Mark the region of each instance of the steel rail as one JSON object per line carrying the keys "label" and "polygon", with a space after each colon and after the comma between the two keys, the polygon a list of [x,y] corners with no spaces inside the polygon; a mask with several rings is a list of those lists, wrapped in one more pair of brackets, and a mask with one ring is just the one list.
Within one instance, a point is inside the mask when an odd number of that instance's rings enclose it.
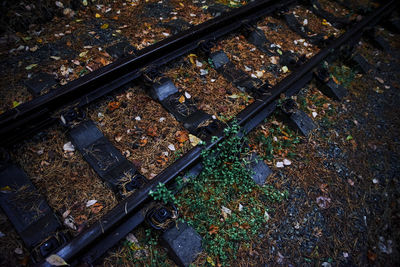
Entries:
{"label": "steel rail", "polygon": [[[174,163],[172,164],[151,180],[146,188],[136,192],[118,204],[100,220],[92,225],[86,230],[61,248],[55,253],[68,262],[82,255],[82,251],[86,249],[93,243],[101,241],[102,236],[112,231],[114,227],[121,225],[132,217],[137,215],[141,206],[149,200],[149,191],[154,190],[158,183],[167,183],[192,166],[199,160],[203,149],[212,149],[226,137],[221,134],[216,141],[211,142],[204,146],[197,146],[192,149]],[[237,115],[237,119],[240,125],[244,127],[248,132],[258,125],[252,121],[253,119],[260,120],[259,114],[263,112],[283,93],[295,86],[297,82],[312,73],[314,69],[318,67],[320,63],[330,55],[336,52],[342,46],[353,39],[354,36],[359,37],[361,32],[367,27],[375,25],[384,14],[391,12],[397,3],[393,0],[391,0],[376,10],[369,16],[365,18],[339,37],[313,57],[300,68],[296,70],[271,89],[271,93],[254,102]],[[47,262],[42,262],[40,266],[49,266]]]}
{"label": "steel rail", "polygon": [[117,61],[70,82],[30,101],[22,104],[0,115],[0,146],[6,147],[10,146],[43,128],[53,123],[58,119],[56,112],[64,108],[69,109],[73,106],[83,106],[138,78],[149,69],[165,63],[199,47],[204,42],[216,39],[241,27],[246,23],[266,15],[280,8],[297,2],[297,0],[287,0],[283,1],[273,0],[259,0],[210,20],[138,51],[136,55],[132,55]]}

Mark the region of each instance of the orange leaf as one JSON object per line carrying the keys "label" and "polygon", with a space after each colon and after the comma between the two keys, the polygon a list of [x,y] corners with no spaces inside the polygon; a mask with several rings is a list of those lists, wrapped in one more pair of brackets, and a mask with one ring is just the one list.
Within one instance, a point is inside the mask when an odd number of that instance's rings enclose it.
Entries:
{"label": "orange leaf", "polygon": [[106,66],[108,63],[106,59],[102,58],[99,59],[101,64],[104,66]]}
{"label": "orange leaf", "polygon": [[324,193],[328,193],[328,188],[327,190],[328,184],[325,183],[320,185],[320,190]]}
{"label": "orange leaf", "polygon": [[209,233],[210,235],[215,234],[217,234],[219,229],[219,227],[217,226],[211,225],[209,229]]}
{"label": "orange leaf", "polygon": [[95,204],[91,206],[91,211],[96,214],[100,212],[103,208],[103,205],[99,203],[95,203]]}
{"label": "orange leaf", "polygon": [[111,102],[108,104],[108,108],[110,111],[114,111],[114,110],[119,108],[120,106],[120,102]]}
{"label": "orange leaf", "polygon": [[179,99],[178,101],[181,103],[184,103],[185,101],[185,97],[182,95]]}
{"label": "orange leaf", "polygon": [[175,139],[179,142],[182,143],[186,142],[189,138],[186,132],[182,131],[177,131],[175,135]]}
{"label": "orange leaf", "polygon": [[139,146],[143,147],[144,146],[147,144],[148,141],[145,137],[143,140],[142,138],[139,144]]}
{"label": "orange leaf", "polygon": [[79,216],[75,218],[75,220],[76,224],[80,225],[87,221],[87,219],[88,219],[86,215],[79,215]]}
{"label": "orange leaf", "polygon": [[157,160],[157,162],[161,164],[163,167],[168,161],[168,157],[164,155],[161,155]]}

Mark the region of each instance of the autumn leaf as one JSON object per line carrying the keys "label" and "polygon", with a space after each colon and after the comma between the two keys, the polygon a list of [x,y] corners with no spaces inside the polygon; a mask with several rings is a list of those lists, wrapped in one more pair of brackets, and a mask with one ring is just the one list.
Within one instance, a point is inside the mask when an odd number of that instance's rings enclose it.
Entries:
{"label": "autumn leaf", "polygon": [[37,64],[31,64],[26,67],[25,68],[26,70],[30,70],[36,67],[37,66],[39,65]]}
{"label": "autumn leaf", "polygon": [[194,65],[196,64],[196,61],[197,55],[193,54],[189,54],[189,56],[188,57],[190,62]]}
{"label": "autumn leaf", "polygon": [[113,111],[119,108],[120,106],[120,102],[110,102],[108,105],[108,109],[111,111]]}
{"label": "autumn leaf", "polygon": [[186,132],[182,131],[177,131],[175,134],[175,138],[179,143],[183,143],[187,141],[189,138]]}
{"label": "autumn leaf", "polygon": [[157,162],[163,166],[168,162],[168,157],[165,155],[161,155],[157,160]]}
{"label": "autumn leaf", "polygon": [[146,132],[148,136],[150,136],[154,137],[158,136],[157,129],[156,127],[151,127],[149,128],[148,128]]}
{"label": "autumn leaf", "polygon": [[75,218],[75,223],[79,225],[80,225],[86,222],[88,219],[86,215],[79,215],[79,216]]}
{"label": "autumn leaf", "polygon": [[69,265],[64,259],[59,256],[55,254],[54,254],[50,255],[50,256],[46,258],[46,262],[47,262],[52,265],[57,266],[64,266]]}
{"label": "autumn leaf", "polygon": [[376,260],[377,256],[378,255],[370,250],[369,249],[367,255],[369,260],[374,261]]}
{"label": "autumn leaf", "polygon": [[145,146],[148,142],[149,141],[145,138],[144,138],[140,140],[139,146],[141,147]]}
{"label": "autumn leaf", "polygon": [[103,208],[103,205],[99,203],[95,203],[95,204],[91,206],[91,211],[96,214],[100,212]]}
{"label": "autumn leaf", "polygon": [[14,101],[13,102],[13,106],[12,104],[13,108],[14,108],[20,105],[21,103],[22,102]]}
{"label": "autumn leaf", "polygon": [[110,25],[106,23],[102,25],[101,28],[102,29],[107,29],[109,26]]}
{"label": "autumn leaf", "polygon": [[181,103],[184,103],[185,101],[185,97],[182,95],[179,99],[178,101]]}
{"label": "autumn leaf", "polygon": [[211,225],[209,229],[209,233],[210,235],[215,234],[217,234],[219,230],[219,227],[214,225]]}

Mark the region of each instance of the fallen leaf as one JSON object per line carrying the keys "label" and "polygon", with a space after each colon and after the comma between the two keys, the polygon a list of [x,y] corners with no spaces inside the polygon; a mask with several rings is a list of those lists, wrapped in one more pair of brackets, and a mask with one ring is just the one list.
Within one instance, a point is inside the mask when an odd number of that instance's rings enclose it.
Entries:
{"label": "fallen leaf", "polygon": [[54,254],[50,255],[50,256],[46,258],[46,262],[47,262],[52,265],[57,266],[64,266],[69,265],[64,259],[59,256],[55,254]]}
{"label": "fallen leaf", "polygon": [[215,234],[217,234],[219,229],[219,227],[214,225],[211,225],[209,229],[209,232],[208,232],[210,235]]}
{"label": "fallen leaf", "polygon": [[170,151],[175,151],[176,150],[174,145],[173,144],[169,144],[168,147],[168,149],[172,150]]}
{"label": "fallen leaf", "polygon": [[377,254],[370,250],[369,249],[367,255],[369,260],[374,261],[376,260],[377,256]]}
{"label": "fallen leaf", "polygon": [[208,263],[213,267],[216,266],[214,261],[213,260],[210,256],[207,256],[207,260],[206,258],[207,262]]}
{"label": "fallen leaf", "polygon": [[85,223],[88,219],[86,215],[80,215],[76,217],[75,220],[75,221],[77,225],[81,225]]}
{"label": "fallen leaf", "polygon": [[112,101],[114,102],[110,102],[108,105],[108,109],[111,111],[113,111],[119,108],[121,104],[120,102]]}
{"label": "fallen leaf", "polygon": [[178,101],[181,103],[184,103],[185,102],[185,98],[183,94],[179,99]]}
{"label": "fallen leaf", "polygon": [[287,166],[291,165],[291,161],[287,159],[284,159],[283,162],[283,164]]}
{"label": "fallen leaf", "polygon": [[182,131],[177,131],[175,134],[175,138],[179,143],[183,143],[187,141],[189,138],[186,132]]}
{"label": "fallen leaf", "polygon": [[70,211],[69,209],[65,211],[62,215],[62,216],[64,219],[68,217],[70,215],[71,211],[71,209]]}
{"label": "fallen leaf", "polygon": [[193,147],[196,146],[197,146],[197,144],[202,140],[194,135],[190,134],[189,135],[189,140],[191,144]]}
{"label": "fallen leaf", "polygon": [[13,108],[14,108],[20,105],[21,103],[22,102],[14,101],[13,102],[13,106],[12,104]]}
{"label": "fallen leaf", "polygon": [[328,208],[331,201],[331,199],[327,197],[320,196],[316,198],[316,201],[319,207],[323,209],[327,209]]}
{"label": "fallen leaf", "polygon": [[328,184],[324,183],[319,186],[320,190],[324,193],[328,193],[328,189],[326,188],[328,188]]}
{"label": "fallen leaf", "polygon": [[103,205],[99,203],[95,203],[92,207],[91,205],[91,211],[96,214],[100,212],[103,208]]}
{"label": "fallen leaf", "polygon": [[157,160],[157,162],[163,166],[168,162],[168,156],[164,155],[160,155]]}
{"label": "fallen leaf", "polygon": [[63,150],[66,152],[74,152],[75,150],[74,145],[70,142],[68,142],[63,145]]}
{"label": "fallen leaf", "polygon": [[85,52],[82,52],[78,55],[81,57],[85,57],[87,55],[88,51],[83,51]]}
{"label": "fallen leaf", "polygon": [[86,207],[89,207],[95,204],[96,202],[97,204],[97,200],[93,199],[94,200],[88,200],[86,204]]}
{"label": "fallen leaf", "polygon": [[69,215],[70,216],[67,216],[64,220],[64,224],[68,227],[73,230],[76,230],[77,229],[75,223],[75,222],[73,217]]}
{"label": "fallen leaf", "polygon": [[139,144],[140,148],[141,147],[145,146],[148,142],[149,141],[145,138],[141,139],[141,140]]}
{"label": "fallen leaf", "polygon": [[284,163],[282,162],[276,162],[276,167],[279,168],[283,168],[284,167]]}
{"label": "fallen leaf", "polygon": [[222,214],[225,220],[226,218],[227,220],[228,215],[231,215],[231,210],[228,208],[224,206],[222,206],[221,209]]}
{"label": "fallen leaf", "polygon": [[156,127],[151,127],[149,128],[148,128],[146,132],[148,136],[150,136],[154,137],[158,136],[157,129]]}
{"label": "fallen leaf", "polygon": [[265,221],[269,221],[270,217],[270,216],[266,210],[264,213],[264,217]]}
{"label": "fallen leaf", "polygon": [[36,67],[37,66],[39,65],[37,64],[31,64],[26,67],[25,68],[26,70],[30,70]]}
{"label": "fallen leaf", "polygon": [[102,25],[101,28],[102,29],[107,29],[109,26],[110,25],[106,23]]}
{"label": "fallen leaf", "polygon": [[190,62],[194,65],[196,64],[196,61],[197,55],[193,54],[189,54],[188,57]]}
{"label": "fallen leaf", "polygon": [[376,77],[375,78],[379,83],[384,84],[384,80],[382,78]]}
{"label": "fallen leaf", "polygon": [[98,13],[96,13],[95,16],[96,18],[100,18],[102,16]]}

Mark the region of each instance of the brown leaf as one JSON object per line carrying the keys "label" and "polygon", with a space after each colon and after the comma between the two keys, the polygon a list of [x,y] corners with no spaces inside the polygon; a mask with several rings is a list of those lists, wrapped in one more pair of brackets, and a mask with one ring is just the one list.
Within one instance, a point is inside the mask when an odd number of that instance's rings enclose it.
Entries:
{"label": "brown leaf", "polygon": [[177,131],[175,134],[175,138],[178,142],[182,143],[186,142],[189,138],[187,133],[183,131]]}
{"label": "brown leaf", "polygon": [[103,208],[103,205],[99,203],[96,203],[90,207],[92,212],[96,214],[100,212]]}
{"label": "brown leaf", "polygon": [[320,190],[324,193],[328,193],[328,187],[327,189],[328,186],[329,185],[325,183],[320,185]]}
{"label": "brown leaf", "polygon": [[79,216],[75,218],[75,223],[79,225],[80,225],[86,222],[88,219],[86,215],[79,215]]}
{"label": "brown leaf", "polygon": [[158,136],[157,129],[156,127],[151,127],[149,128],[148,128],[146,132],[148,136],[150,136],[154,137]]}
{"label": "brown leaf", "polygon": [[376,260],[377,256],[378,255],[370,250],[369,249],[367,255],[369,260],[374,261]]}

